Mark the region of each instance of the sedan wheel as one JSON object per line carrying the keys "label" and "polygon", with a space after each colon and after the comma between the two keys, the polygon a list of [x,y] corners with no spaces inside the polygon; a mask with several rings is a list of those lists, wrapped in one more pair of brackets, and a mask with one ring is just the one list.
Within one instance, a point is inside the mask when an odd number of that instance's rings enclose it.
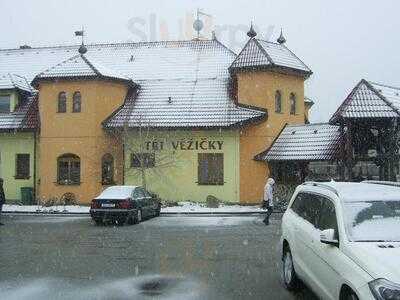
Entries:
{"label": "sedan wheel", "polygon": [[139,211],[138,209],[135,217],[135,224],[137,224],[141,222],[142,222],[142,212],[139,208]]}
{"label": "sedan wheel", "polygon": [[126,220],[126,223],[129,225],[135,224],[135,216],[134,214],[130,214],[130,216],[129,214]]}
{"label": "sedan wheel", "polygon": [[161,208],[161,206],[158,206],[156,212],[155,216],[158,217],[160,216]]}
{"label": "sedan wheel", "polygon": [[126,220],[123,218],[121,218],[116,221],[118,226],[123,226]]}
{"label": "sedan wheel", "polygon": [[104,225],[103,224],[103,220],[101,219],[94,219],[95,224],[98,226]]}
{"label": "sedan wheel", "polygon": [[290,250],[286,249],[284,253],[283,260],[282,273],[282,277],[285,285],[288,290],[295,290],[299,288],[299,281],[297,277],[294,269],[293,260]]}

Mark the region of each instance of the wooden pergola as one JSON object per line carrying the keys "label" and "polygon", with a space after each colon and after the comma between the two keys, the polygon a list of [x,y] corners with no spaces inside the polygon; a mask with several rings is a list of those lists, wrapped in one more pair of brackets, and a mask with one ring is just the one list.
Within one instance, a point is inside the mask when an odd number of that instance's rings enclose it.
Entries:
{"label": "wooden pergola", "polygon": [[364,161],[372,162],[379,167],[379,180],[385,180],[396,181],[396,174],[398,173],[399,153],[400,89],[367,81],[363,79],[356,86],[334,114],[329,123],[339,126],[341,135],[339,167],[341,180],[354,181],[355,177],[354,168],[357,162]]}

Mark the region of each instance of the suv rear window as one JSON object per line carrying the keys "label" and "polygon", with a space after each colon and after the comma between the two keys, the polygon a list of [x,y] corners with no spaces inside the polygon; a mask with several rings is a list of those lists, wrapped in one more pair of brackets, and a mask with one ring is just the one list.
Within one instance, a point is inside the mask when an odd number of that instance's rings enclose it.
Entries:
{"label": "suv rear window", "polygon": [[292,210],[301,217],[311,223],[316,228],[321,230],[330,229],[335,229],[336,234],[338,228],[334,204],[332,201],[325,197],[317,194],[310,193],[300,192],[296,197],[291,207]]}
{"label": "suv rear window", "polygon": [[318,226],[319,217],[321,213],[322,203],[321,198],[317,195],[310,193],[300,192],[296,197],[291,207],[292,210],[301,217],[309,222],[317,228]]}

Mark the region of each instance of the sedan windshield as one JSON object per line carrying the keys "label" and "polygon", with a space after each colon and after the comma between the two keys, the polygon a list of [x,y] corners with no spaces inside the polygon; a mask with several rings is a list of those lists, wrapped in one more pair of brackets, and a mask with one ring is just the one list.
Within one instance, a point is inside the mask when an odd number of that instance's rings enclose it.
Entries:
{"label": "sedan windshield", "polygon": [[346,230],[350,240],[361,242],[369,242],[400,241],[400,201],[367,201],[363,202],[354,202],[345,204],[345,216]]}

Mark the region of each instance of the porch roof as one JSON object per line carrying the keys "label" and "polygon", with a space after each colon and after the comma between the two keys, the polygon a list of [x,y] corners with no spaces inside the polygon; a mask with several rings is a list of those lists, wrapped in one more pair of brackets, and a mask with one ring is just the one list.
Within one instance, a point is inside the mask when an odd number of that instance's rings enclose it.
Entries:
{"label": "porch roof", "polygon": [[269,148],[255,156],[255,160],[272,161],[307,161],[332,160],[339,157],[340,149],[340,135],[339,126],[327,124],[328,123],[319,123],[315,124],[285,125],[285,126],[280,134]]}

